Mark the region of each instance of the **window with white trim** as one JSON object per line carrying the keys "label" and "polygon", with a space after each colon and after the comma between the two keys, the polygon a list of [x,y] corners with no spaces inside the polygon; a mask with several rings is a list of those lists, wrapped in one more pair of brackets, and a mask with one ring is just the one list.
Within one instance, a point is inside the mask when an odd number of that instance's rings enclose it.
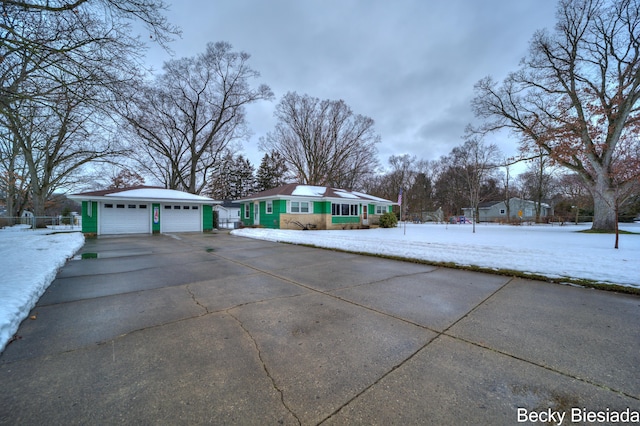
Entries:
{"label": "window with white trim", "polygon": [[250,204],[248,203],[247,202],[244,206],[244,215],[245,219],[249,219],[250,215]]}
{"label": "window with white trim", "polygon": [[310,205],[311,203],[307,201],[291,201],[290,204],[290,212],[293,213],[310,213],[311,211]]}
{"label": "window with white trim", "polygon": [[332,203],[332,216],[359,216],[359,204],[336,203]]}
{"label": "window with white trim", "polygon": [[386,209],[385,206],[381,205],[376,205],[375,208],[375,214],[380,215],[386,213]]}
{"label": "window with white trim", "polygon": [[266,204],[266,213],[268,214],[272,214],[273,212],[273,202],[271,201],[267,201]]}

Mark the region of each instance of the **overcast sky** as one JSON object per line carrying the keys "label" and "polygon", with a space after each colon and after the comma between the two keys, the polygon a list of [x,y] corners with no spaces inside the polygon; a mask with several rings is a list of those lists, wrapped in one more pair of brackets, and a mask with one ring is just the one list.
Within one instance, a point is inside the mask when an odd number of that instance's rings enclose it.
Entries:
{"label": "overcast sky", "polygon": [[[171,44],[176,58],[193,56],[203,51],[207,42],[227,41],[237,50],[251,54],[250,66],[262,74],[258,82],[271,86],[276,98],[273,102],[261,102],[248,108],[249,126],[253,133],[252,139],[243,144],[243,151],[257,169],[264,153],[258,150],[258,139],[274,128],[273,112],[277,102],[290,90],[322,99],[343,100],[355,113],[374,118],[376,131],[383,140],[378,146],[380,162],[385,168],[391,155],[411,154],[425,160],[435,160],[463,142],[464,128],[474,119],[470,106],[474,84],[488,74],[501,81],[508,72],[516,70],[535,31],[544,28],[553,29],[557,1],[547,0],[199,0],[169,0],[171,8],[167,15],[170,21],[183,29],[182,37]],[[148,64],[158,70],[170,56],[159,48],[152,48],[148,55]],[[516,154],[516,141],[489,137],[487,142],[497,142],[506,156]]]}

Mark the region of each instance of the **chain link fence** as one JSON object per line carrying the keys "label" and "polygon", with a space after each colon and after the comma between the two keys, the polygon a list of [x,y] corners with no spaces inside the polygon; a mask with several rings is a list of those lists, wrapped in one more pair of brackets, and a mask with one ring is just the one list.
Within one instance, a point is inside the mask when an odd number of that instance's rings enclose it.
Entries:
{"label": "chain link fence", "polygon": [[26,229],[30,229],[47,228],[57,230],[81,230],[81,217],[76,215],[72,215],[70,216],[50,216],[38,217],[32,216],[14,217],[0,216],[0,229],[7,227],[12,227],[17,226]]}

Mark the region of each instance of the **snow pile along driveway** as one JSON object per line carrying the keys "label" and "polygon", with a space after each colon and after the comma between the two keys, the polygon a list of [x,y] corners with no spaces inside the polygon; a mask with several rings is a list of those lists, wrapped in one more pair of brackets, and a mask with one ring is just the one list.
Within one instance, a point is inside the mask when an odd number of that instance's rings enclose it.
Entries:
{"label": "snow pile along driveway", "polygon": [[482,268],[511,270],[558,279],[586,279],[605,284],[612,284],[640,288],[640,223],[619,225],[621,229],[637,233],[620,235],[620,249],[613,249],[615,236],[611,234],[591,234],[577,232],[590,229],[590,224],[572,225],[525,225],[519,226],[488,224],[478,224],[474,235],[471,225],[409,224],[390,229],[310,231],[260,229],[244,229],[231,231],[234,235],[273,241],[303,244],[349,251],[384,255],[435,262],[448,262],[464,266],[474,265]]}
{"label": "snow pile along driveway", "polygon": [[84,237],[80,232],[62,233],[52,234],[52,230],[31,230],[17,227],[0,230],[0,353],[4,350],[7,343],[16,332],[19,326],[55,277],[57,272],[73,254],[84,245]]}

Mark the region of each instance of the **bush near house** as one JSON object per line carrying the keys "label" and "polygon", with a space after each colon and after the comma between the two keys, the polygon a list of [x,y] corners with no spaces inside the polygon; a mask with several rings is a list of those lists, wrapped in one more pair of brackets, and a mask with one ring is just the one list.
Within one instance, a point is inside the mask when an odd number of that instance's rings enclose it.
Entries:
{"label": "bush near house", "polygon": [[391,212],[386,212],[388,213],[385,213],[380,216],[379,223],[380,227],[385,228],[392,228],[397,226],[397,222],[398,222],[397,218],[395,214]]}

